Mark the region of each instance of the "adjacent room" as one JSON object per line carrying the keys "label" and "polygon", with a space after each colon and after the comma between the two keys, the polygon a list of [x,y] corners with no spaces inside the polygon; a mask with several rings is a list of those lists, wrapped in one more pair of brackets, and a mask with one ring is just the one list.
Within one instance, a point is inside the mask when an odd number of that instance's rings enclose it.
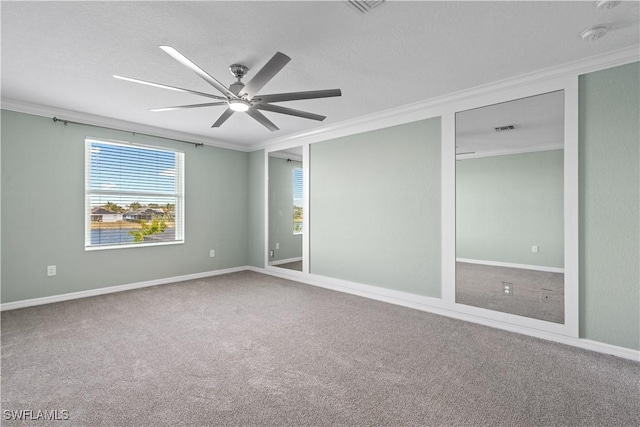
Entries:
{"label": "adjacent room", "polygon": [[640,1],[349,1],[1,2],[1,196],[0,201],[1,425],[49,426],[455,426],[640,425]]}

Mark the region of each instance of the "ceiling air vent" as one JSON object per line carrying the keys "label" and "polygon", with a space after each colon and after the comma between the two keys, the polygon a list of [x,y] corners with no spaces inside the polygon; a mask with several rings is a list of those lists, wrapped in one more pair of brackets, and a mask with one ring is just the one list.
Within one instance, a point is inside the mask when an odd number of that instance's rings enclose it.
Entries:
{"label": "ceiling air vent", "polygon": [[356,11],[360,13],[366,13],[385,2],[387,0],[348,0],[344,2],[351,8]]}
{"label": "ceiling air vent", "polygon": [[496,132],[501,132],[515,130],[515,125],[504,125],[506,126],[502,126],[496,127],[494,128]]}

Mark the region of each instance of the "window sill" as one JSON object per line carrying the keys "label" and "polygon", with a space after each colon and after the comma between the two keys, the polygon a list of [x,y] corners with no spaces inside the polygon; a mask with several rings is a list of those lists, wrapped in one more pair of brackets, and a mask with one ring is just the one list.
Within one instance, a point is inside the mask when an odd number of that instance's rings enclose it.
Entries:
{"label": "window sill", "polygon": [[170,245],[177,245],[184,244],[184,239],[179,241],[164,242],[150,243],[143,243],[122,245],[96,246],[85,246],[85,251],[89,252],[92,251],[113,250],[116,249],[127,249],[143,247],[165,246]]}

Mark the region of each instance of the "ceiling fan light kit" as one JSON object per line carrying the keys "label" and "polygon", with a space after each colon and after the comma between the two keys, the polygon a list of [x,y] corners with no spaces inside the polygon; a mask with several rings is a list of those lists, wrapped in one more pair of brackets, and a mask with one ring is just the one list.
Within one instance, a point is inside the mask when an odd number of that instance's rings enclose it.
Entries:
{"label": "ceiling fan light kit", "polygon": [[251,107],[249,102],[243,99],[230,99],[228,102],[229,108],[236,112],[246,112]]}
{"label": "ceiling fan light kit", "polygon": [[323,98],[341,96],[341,89],[335,89],[260,95],[256,94],[292,59],[278,51],[246,85],[241,81],[246,75],[249,70],[244,64],[233,64],[228,68],[237,81],[231,84],[228,88],[175,49],[169,46],[158,46],[166,53],[183,65],[191,70],[220,92],[223,96],[214,95],[190,90],[136,79],[114,75],[117,79],[216,99],[220,101],[200,104],[185,105],[161,108],[150,110],[157,112],[225,105],[228,107],[211,127],[216,128],[220,126],[236,112],[244,112],[271,131],[280,129],[258,110],[262,110],[319,121],[325,120],[325,116],[270,104],[276,102]]}

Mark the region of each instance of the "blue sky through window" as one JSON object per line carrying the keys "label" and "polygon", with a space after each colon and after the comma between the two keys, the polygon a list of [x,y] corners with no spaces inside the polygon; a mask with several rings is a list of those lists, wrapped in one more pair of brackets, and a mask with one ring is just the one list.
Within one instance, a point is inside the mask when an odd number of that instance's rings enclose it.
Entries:
{"label": "blue sky through window", "polygon": [[114,192],[131,192],[164,195],[176,193],[176,159],[177,153],[168,151],[132,146],[109,144],[91,141],[91,173],[90,182],[91,190]]}

